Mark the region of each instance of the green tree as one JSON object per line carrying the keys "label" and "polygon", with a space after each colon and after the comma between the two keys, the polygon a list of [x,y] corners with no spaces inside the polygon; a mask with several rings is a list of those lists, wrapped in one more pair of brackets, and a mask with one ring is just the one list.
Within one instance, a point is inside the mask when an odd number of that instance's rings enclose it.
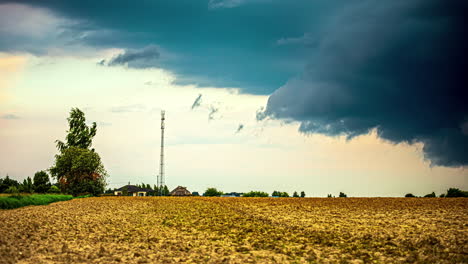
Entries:
{"label": "green tree", "polygon": [[15,180],[10,178],[9,175],[6,175],[5,179],[0,179],[0,193],[4,193],[9,187],[13,186],[17,188],[19,188],[19,182]]}
{"label": "green tree", "polygon": [[55,165],[49,169],[52,175],[57,180],[63,193],[68,192],[75,196],[85,194],[89,194],[98,195],[103,193],[106,184],[105,179],[107,174],[101,161],[100,157],[91,147],[93,138],[96,134],[96,123],[93,123],[91,127],[87,127],[85,117],[83,112],[77,108],[72,108],[70,112],[70,117],[67,119],[69,127],[66,138],[66,143],[56,140],[57,147],[60,152],[55,158]]}
{"label": "green tree", "polygon": [[90,128],[86,125],[86,121],[84,113],[78,108],[72,108],[70,112],[70,116],[67,120],[69,125],[69,129],[67,132],[66,143],[56,139],[57,148],[62,152],[66,149],[70,147],[76,147],[84,149],[88,149],[91,147],[93,138],[96,134],[97,130],[95,121]]}
{"label": "green tree", "polygon": [[296,192],[298,191],[294,191],[293,196],[294,197],[299,197],[298,193]]}
{"label": "green tree", "polygon": [[303,198],[306,196],[304,191],[301,191],[300,197]]}
{"label": "green tree", "polygon": [[279,192],[279,197],[290,197],[290,195],[286,192]]}
{"label": "green tree", "polygon": [[51,185],[50,181],[49,176],[45,171],[40,171],[36,172],[33,178],[33,183],[35,192],[40,193],[46,193],[49,189]]}
{"label": "green tree", "polygon": [[170,192],[167,186],[165,184],[163,188],[162,196],[169,196],[170,194]]}
{"label": "green tree", "polygon": [[274,192],[273,190],[272,196],[277,197],[279,197],[279,192],[275,190]]}
{"label": "green tree", "polygon": [[436,197],[436,196],[435,192],[433,192],[431,193],[426,195],[423,197],[429,198]]}
{"label": "green tree", "polygon": [[260,191],[251,191],[249,192],[245,193],[244,192],[243,197],[267,197],[269,196],[268,193]]}
{"label": "green tree", "polygon": [[407,198],[411,198],[415,197],[412,193],[408,193],[404,196]]}
{"label": "green tree", "polygon": [[192,192],[192,196],[199,196],[201,195],[197,192]]}
{"label": "green tree", "polygon": [[107,174],[102,163],[99,155],[95,152],[91,150],[75,147],[68,147],[60,154],[55,156],[55,162],[54,166],[50,168],[50,172],[60,185],[62,192],[71,194],[75,196],[86,194],[98,195],[103,193],[106,184],[105,181]]}
{"label": "green tree", "polygon": [[467,191],[463,191],[457,188],[449,188],[447,191],[446,197],[468,197],[468,193]]}
{"label": "green tree", "polygon": [[211,197],[215,196],[219,196],[223,194],[223,192],[219,191],[215,188],[207,188],[207,189],[203,195],[204,196]]}
{"label": "green tree", "polygon": [[341,192],[339,193],[339,197],[341,197],[346,198],[347,196],[345,193]]}
{"label": "green tree", "polygon": [[33,193],[34,191],[34,186],[32,181],[30,177],[28,177],[22,181],[24,182],[19,186],[19,190],[20,192],[29,193]]}

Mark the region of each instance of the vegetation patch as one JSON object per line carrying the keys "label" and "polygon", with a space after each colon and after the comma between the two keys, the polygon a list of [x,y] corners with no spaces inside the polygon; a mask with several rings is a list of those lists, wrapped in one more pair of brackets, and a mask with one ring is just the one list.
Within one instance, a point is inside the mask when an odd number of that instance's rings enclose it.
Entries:
{"label": "vegetation patch", "polygon": [[0,209],[13,209],[26,206],[33,205],[46,205],[54,202],[71,200],[73,198],[72,195],[63,195],[47,194],[43,195],[37,194],[31,195],[20,195],[6,196],[0,197]]}

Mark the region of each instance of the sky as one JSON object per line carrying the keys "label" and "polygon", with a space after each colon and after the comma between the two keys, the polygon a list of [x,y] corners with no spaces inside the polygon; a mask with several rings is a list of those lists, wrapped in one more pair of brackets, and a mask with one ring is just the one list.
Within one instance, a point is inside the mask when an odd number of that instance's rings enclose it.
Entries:
{"label": "sky", "polygon": [[461,0],[446,1],[430,0],[357,1],[301,0],[180,0],[96,1],[80,0],[10,1],[0,0],[0,175],[20,180],[51,167],[57,152],[55,141],[65,139],[69,111],[76,106],[86,113],[87,123],[97,122],[97,133],[92,145],[100,155],[109,176],[107,180],[110,189],[129,183],[155,183],[159,168],[160,110],[166,110],[165,150],[166,182],[170,189],[181,185],[202,193],[209,186],[226,192],[271,191],[305,191],[307,196],[318,197],[344,192],[351,196],[401,196],[410,192],[420,196],[435,191],[438,195],[451,187],[468,190],[468,139],[467,38],[466,17],[468,2]]}

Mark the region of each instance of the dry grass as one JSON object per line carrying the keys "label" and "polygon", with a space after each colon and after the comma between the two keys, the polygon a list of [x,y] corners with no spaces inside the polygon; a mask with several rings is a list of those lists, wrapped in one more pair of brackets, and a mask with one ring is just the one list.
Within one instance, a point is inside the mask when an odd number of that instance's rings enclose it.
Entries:
{"label": "dry grass", "polygon": [[12,210],[0,210],[0,263],[48,263],[63,262],[86,263],[172,263],[176,262],[193,263],[367,263],[468,263],[468,199],[432,198],[293,198],[231,198],[111,197],[79,199],[42,206],[28,207]]}

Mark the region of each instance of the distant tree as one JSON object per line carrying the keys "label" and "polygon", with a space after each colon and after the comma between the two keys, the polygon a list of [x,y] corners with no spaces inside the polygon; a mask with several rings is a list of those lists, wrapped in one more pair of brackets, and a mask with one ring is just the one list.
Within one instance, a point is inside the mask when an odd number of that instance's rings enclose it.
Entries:
{"label": "distant tree", "polygon": [[332,198],[332,194],[327,194],[327,198]]}
{"label": "distant tree", "polygon": [[436,197],[436,196],[435,192],[433,192],[431,193],[426,195],[423,197],[429,198]]}
{"label": "distant tree", "polygon": [[113,194],[115,191],[115,189],[107,188],[109,189],[106,189],[104,193],[107,194]]}
{"label": "distant tree", "polygon": [[243,197],[267,197],[269,196],[268,193],[260,191],[251,191],[249,192],[245,193],[244,192]]}
{"label": "distant tree", "polygon": [[303,198],[306,196],[304,191],[301,191],[300,197]]}
{"label": "distant tree", "polygon": [[273,190],[272,196],[275,197],[279,197],[279,192],[275,190],[274,192]]}
{"label": "distant tree", "polygon": [[446,197],[446,195],[447,194],[443,193],[438,196],[442,198]]}
{"label": "distant tree", "polygon": [[0,193],[4,193],[9,187],[13,186],[17,188],[19,188],[19,182],[15,180],[10,178],[9,175],[6,175],[5,179],[0,179]]}
{"label": "distant tree", "polygon": [[298,191],[294,191],[293,196],[294,197],[299,197],[298,193],[296,192]]}
{"label": "distant tree", "polygon": [[67,147],[60,155],[56,155],[55,165],[49,170],[60,186],[62,192],[71,194],[75,196],[83,194],[87,194],[98,195],[103,193],[106,185],[105,178],[107,174],[99,156],[96,152],[86,149],[74,147]]}
{"label": "distant tree", "polygon": [[165,196],[169,196],[170,194],[170,192],[167,186],[165,184],[164,186],[162,195]]}
{"label": "distant tree", "polygon": [[49,189],[51,185],[50,181],[49,176],[45,171],[40,171],[36,172],[33,178],[33,183],[35,192],[40,193],[46,193]]}
{"label": "distant tree", "polygon": [[50,193],[60,193],[60,189],[57,187],[58,186],[52,185],[47,192]]}
{"label": "distant tree", "polygon": [[192,192],[192,196],[200,196],[199,192]]}
{"label": "distant tree", "polygon": [[288,193],[286,192],[279,192],[278,195],[279,193],[279,197],[290,197]]}
{"label": "distant tree", "polygon": [[457,188],[450,188],[447,190],[446,197],[468,197],[468,193],[467,191],[463,191]]}
{"label": "distant tree", "polygon": [[411,198],[416,197],[411,193],[409,193],[404,196],[407,198]]}
{"label": "distant tree", "polygon": [[150,184],[146,184],[146,188],[148,189],[152,189]]}
{"label": "distant tree", "polygon": [[32,181],[30,177],[28,177],[22,181],[24,182],[19,186],[19,190],[20,192],[29,193],[33,193],[34,191],[34,186]]}
{"label": "distant tree", "polygon": [[156,185],[155,184],[153,188],[154,194],[154,196],[160,196],[159,187]]}
{"label": "distant tree", "polygon": [[88,149],[91,147],[93,138],[96,134],[97,130],[95,121],[93,122],[91,127],[87,126],[85,116],[81,110],[77,108],[72,108],[70,112],[70,116],[67,120],[69,124],[69,128],[65,143],[59,140],[56,140],[57,148],[62,152],[66,149],[70,147],[75,147],[83,149]]}
{"label": "distant tree", "polygon": [[208,188],[203,195],[204,196],[212,197],[215,196],[219,196],[223,194],[223,192],[219,191],[215,188]]}
{"label": "distant tree", "polygon": [[341,192],[339,193],[339,197],[341,197],[346,198],[347,196],[345,193]]}

